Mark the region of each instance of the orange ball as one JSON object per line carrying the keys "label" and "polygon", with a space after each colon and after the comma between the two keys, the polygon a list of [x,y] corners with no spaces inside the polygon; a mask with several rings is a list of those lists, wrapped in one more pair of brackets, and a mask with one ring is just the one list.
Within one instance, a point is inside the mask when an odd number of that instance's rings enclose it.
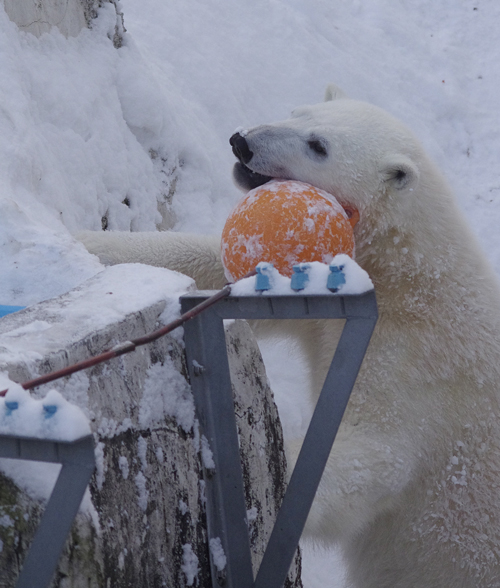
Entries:
{"label": "orange ball", "polygon": [[359,216],[355,210],[353,217],[349,219],[344,209],[333,196],[311,185],[295,181],[273,180],[247,193],[239,202],[228,218],[222,233],[222,260],[228,280],[238,280],[254,269],[260,261],[270,262],[282,275],[291,276],[293,272],[293,265],[303,262],[319,261],[328,264],[336,254],[343,253],[353,257],[355,249],[353,227]]}

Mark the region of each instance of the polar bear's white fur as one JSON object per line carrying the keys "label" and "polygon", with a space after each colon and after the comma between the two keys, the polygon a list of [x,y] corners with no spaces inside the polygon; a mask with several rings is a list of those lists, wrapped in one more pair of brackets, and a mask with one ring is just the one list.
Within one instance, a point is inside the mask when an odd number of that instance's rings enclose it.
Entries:
{"label": "polar bear's white fur", "polygon": [[[307,534],[321,541],[340,544],[345,556],[351,586],[359,588],[491,588],[500,586],[500,290],[496,279],[457,208],[447,184],[410,131],[381,109],[347,98],[332,88],[326,103],[298,108],[287,121],[252,128],[245,134],[246,148],[234,148],[243,161],[235,165],[235,178],[246,189],[271,176],[312,183],[359,210],[361,218],[355,230],[357,260],[375,283],[380,317],[350,401],[307,524]],[[224,282],[215,240],[171,234],[84,233],[80,236],[88,248],[108,262],[141,261],[178,269],[198,278],[200,287],[217,286]],[[304,326],[302,334],[318,389],[331,358],[338,327],[316,322]]]}

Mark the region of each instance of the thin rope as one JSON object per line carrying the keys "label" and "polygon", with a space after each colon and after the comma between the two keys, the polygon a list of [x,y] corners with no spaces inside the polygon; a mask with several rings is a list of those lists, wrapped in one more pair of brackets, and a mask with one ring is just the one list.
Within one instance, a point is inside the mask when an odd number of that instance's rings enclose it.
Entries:
{"label": "thin rope", "polygon": [[[208,308],[212,306],[220,300],[230,295],[232,284],[226,284],[226,286],[215,294],[210,297],[165,326],[142,337],[120,343],[109,350],[91,358],[76,363],[72,365],[28,381],[21,384],[23,389],[29,390],[42,385],[73,374],[80,371],[133,351],[138,347],[152,342],[160,338],[174,330],[195,317]],[[254,270],[243,277],[242,279],[256,275],[256,271]],[[9,389],[0,391],[0,397],[4,397]]]}

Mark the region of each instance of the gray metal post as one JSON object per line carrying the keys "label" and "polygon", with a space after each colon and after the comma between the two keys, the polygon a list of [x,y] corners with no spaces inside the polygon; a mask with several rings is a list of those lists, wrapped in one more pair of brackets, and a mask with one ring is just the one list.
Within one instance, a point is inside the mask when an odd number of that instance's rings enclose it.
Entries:
{"label": "gray metal post", "polygon": [[26,438],[0,434],[0,457],[56,463],[61,463],[62,467],[31,545],[17,583],[17,588],[44,588],[49,585],[68,535],[95,467],[93,436],[89,435],[71,442]]}
{"label": "gray metal post", "polygon": [[331,450],[356,378],[372,333],[375,322],[359,319],[347,319],[344,329],[318,401],[295,466],[255,582],[255,588],[281,587],[284,583]]}
{"label": "gray metal post", "polygon": [[185,325],[185,340],[189,363],[191,367],[191,384],[202,432],[206,436],[213,454],[216,471],[208,471],[205,480],[206,503],[209,539],[220,539],[227,561],[225,570],[220,572],[215,565],[211,565],[212,582],[214,587],[220,585],[226,588],[252,588],[253,577],[241,467],[239,448],[223,322],[210,308]]}
{"label": "gray metal post", "polygon": [[[225,581],[227,587],[281,588],[285,580],[327,460],[378,316],[374,291],[358,296],[255,296],[226,298],[185,325],[186,350],[198,415],[204,432],[213,450],[217,469],[207,478],[207,494],[211,496],[207,510],[208,538],[220,537],[227,557],[227,575],[223,579],[212,564],[213,587]],[[223,333],[223,320],[236,318],[259,319],[301,319],[330,318],[347,319],[287,490],[256,579],[254,583],[248,568],[251,559],[246,526],[241,526],[241,514],[244,510],[244,496],[237,438],[233,449],[225,446],[223,453],[217,436],[222,435],[225,444],[234,443],[236,428],[234,416],[218,412],[218,402],[224,402],[226,412],[232,404],[232,396],[225,345],[220,344]],[[185,312],[208,297],[208,293],[199,292],[181,298],[181,311]],[[236,513],[231,504],[239,493],[237,525],[232,528],[228,512]],[[229,475],[233,483],[224,487],[224,481]],[[214,399],[220,396],[227,397],[224,401]]]}

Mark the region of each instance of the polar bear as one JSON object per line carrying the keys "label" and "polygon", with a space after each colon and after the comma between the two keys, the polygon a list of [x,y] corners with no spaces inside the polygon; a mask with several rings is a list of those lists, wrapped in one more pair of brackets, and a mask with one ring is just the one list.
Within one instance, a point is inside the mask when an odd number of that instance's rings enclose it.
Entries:
{"label": "polar bear", "polygon": [[[466,224],[443,177],[410,131],[382,109],[346,97],[334,87],[329,87],[325,103],[297,108],[288,120],[253,128],[230,138],[237,160],[233,176],[244,191],[275,177],[308,182],[336,196],[345,207],[357,207],[361,217],[355,229],[357,262],[368,272],[375,286],[380,316],[338,434],[306,526],[306,534],[321,542],[340,545],[346,562],[349,586],[360,588],[499,588],[500,582],[500,286]],[[79,236],[89,250],[106,262],[139,261],[175,268],[193,276],[202,288],[220,286],[224,281],[217,238],[174,234],[128,234],[106,233],[83,233]],[[299,333],[312,365],[314,397],[328,367],[338,335],[336,321],[305,324]],[[297,450],[291,443],[288,454],[293,463]]]}

